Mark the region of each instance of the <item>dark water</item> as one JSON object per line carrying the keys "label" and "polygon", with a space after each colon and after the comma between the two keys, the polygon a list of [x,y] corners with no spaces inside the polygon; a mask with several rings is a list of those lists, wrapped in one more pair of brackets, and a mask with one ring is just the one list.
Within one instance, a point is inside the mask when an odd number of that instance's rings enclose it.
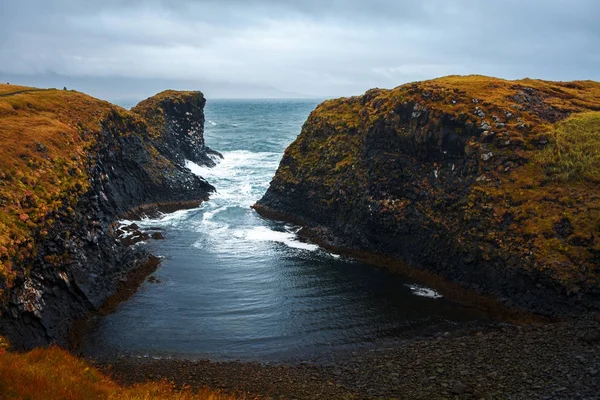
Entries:
{"label": "dark water", "polygon": [[286,146],[295,138],[310,111],[316,106],[317,101],[221,101],[208,101],[206,109],[206,143],[223,153],[225,158],[216,168],[209,170],[190,163],[190,168],[214,184],[219,191],[199,209],[177,212],[156,220],[142,220],[141,227],[162,227],[166,240],[149,242],[152,252],[165,258],[155,275],[159,283],[145,283],[132,299],[120,305],[115,313],[100,320],[98,326],[87,338],[84,350],[91,355],[119,355],[124,354],[222,359],[249,359],[274,360],[314,356],[323,351],[419,334],[432,328],[451,329],[466,321],[484,319],[483,314],[442,299],[436,292],[401,276],[394,276],[376,268],[341,258],[310,244],[299,241],[295,234],[296,227],[263,219],[249,208],[266,190]]}

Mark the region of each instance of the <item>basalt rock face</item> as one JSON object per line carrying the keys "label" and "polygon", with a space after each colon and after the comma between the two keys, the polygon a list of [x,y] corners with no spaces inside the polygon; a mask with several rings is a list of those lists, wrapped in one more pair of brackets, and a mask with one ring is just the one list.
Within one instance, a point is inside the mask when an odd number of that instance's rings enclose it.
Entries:
{"label": "basalt rock face", "polygon": [[[28,89],[12,95],[10,84],[0,88],[0,135],[2,139],[2,173],[0,177],[0,223],[3,229],[0,238],[0,335],[7,336],[15,348],[25,349],[54,342],[65,345],[71,323],[92,310],[99,308],[131,271],[149,257],[142,248],[125,246],[115,235],[115,221],[133,209],[149,204],[159,205],[196,206],[206,200],[214,188],[182,165],[181,160],[190,157],[193,143],[204,143],[202,136],[202,118],[192,122],[194,115],[201,116],[204,100],[199,92],[186,105],[186,98],[179,100],[179,105],[197,113],[186,116],[195,140],[179,144],[181,136],[173,135],[155,121],[76,92],[51,90]],[[161,109],[160,113],[169,121],[179,118],[178,112]],[[180,92],[170,92],[175,97]]]}
{"label": "basalt rock face", "polygon": [[205,120],[203,111],[206,100],[201,92],[177,92],[168,90],[141,102],[131,110],[146,118],[160,134],[164,141],[158,144],[162,151],[170,155],[172,159],[183,165],[186,159],[202,165],[214,166],[215,162],[210,156],[222,157],[219,153],[206,146],[203,133]]}
{"label": "basalt rock face", "polygon": [[390,90],[371,89],[364,96],[325,101],[312,112],[297,139],[288,147],[267,193],[254,207],[259,212],[268,217],[294,221],[312,229],[312,235],[337,247],[388,256],[405,262],[417,269],[425,269],[480,292],[498,297],[509,305],[551,314],[600,308],[600,231],[599,216],[600,198],[596,181],[575,178],[565,181],[554,174],[557,165],[547,159],[556,152],[554,129],[566,119],[600,109],[600,84],[595,82],[550,82],[534,80],[508,81],[478,76],[445,78],[409,84]]}

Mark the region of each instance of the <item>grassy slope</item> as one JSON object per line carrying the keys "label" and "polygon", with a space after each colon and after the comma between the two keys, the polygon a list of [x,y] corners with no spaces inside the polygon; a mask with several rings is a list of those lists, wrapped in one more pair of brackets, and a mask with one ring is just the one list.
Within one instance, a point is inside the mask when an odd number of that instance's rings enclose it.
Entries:
{"label": "grassy slope", "polygon": [[55,347],[44,349],[36,349],[27,353],[21,354],[7,352],[0,347],[0,398],[8,400],[13,399],[78,400],[91,399],[169,399],[228,400],[236,398],[206,389],[196,393],[187,390],[179,391],[174,389],[172,385],[165,381],[140,384],[129,387],[123,387],[85,362],[65,351]]}
{"label": "grassy slope", "polygon": [[102,118],[110,111],[126,113],[123,109],[80,93],[60,90],[41,90],[12,94],[27,89],[10,85],[0,85],[0,90],[7,95],[0,97],[0,193],[0,284],[0,288],[9,289],[20,265],[36,252],[36,236],[42,238],[58,213],[67,213],[78,197],[89,188],[86,170],[87,151],[95,142]]}
{"label": "grassy slope", "polygon": [[[450,232],[457,232],[457,243],[477,242],[481,244],[481,253],[492,255],[499,249],[517,255],[521,260],[535,258],[527,266],[543,272],[569,292],[600,287],[600,270],[596,267],[600,246],[600,197],[596,179],[588,179],[597,167],[597,155],[573,164],[565,159],[578,157],[594,148],[598,140],[597,114],[586,114],[586,123],[569,122],[553,124],[573,114],[600,110],[600,83],[590,81],[552,82],[530,79],[511,81],[481,76],[452,76],[404,85],[391,90],[372,89],[363,96],[326,101],[311,114],[300,136],[286,151],[286,157],[292,161],[281,167],[273,183],[280,187],[293,186],[303,182],[318,185],[322,203],[334,205],[339,191],[330,189],[342,187],[345,201],[352,201],[351,191],[361,195],[369,183],[361,168],[353,168],[363,162],[361,151],[369,131],[378,126],[386,126],[389,131],[395,131],[397,143],[410,134],[423,141],[427,132],[444,130],[441,122],[446,115],[461,121],[461,128],[455,130],[465,144],[465,154],[494,153],[491,162],[479,162],[480,181],[473,185],[461,211],[463,221],[451,221],[434,207],[416,205],[429,220]],[[412,201],[390,198],[373,205],[391,215],[399,215]],[[540,159],[541,148],[550,141],[551,148],[565,149],[558,157],[563,161],[556,162],[548,157]],[[492,140],[471,136],[472,131],[486,122],[494,135]],[[466,232],[460,227],[484,216],[489,229],[476,229]],[[414,104],[413,118],[404,118],[397,113],[403,104]],[[573,231],[559,237],[556,231],[566,218]],[[433,193],[437,190],[429,179],[414,184]],[[428,119],[417,129],[415,115],[428,111]],[[440,174],[449,173],[447,162],[427,166],[438,169]],[[569,176],[568,184],[557,178],[557,170]],[[508,233],[499,227],[506,220],[511,220]],[[395,184],[388,176],[380,176],[380,180]],[[476,107],[484,113],[484,117],[476,116]],[[581,162],[586,163],[585,171],[581,171]]]}

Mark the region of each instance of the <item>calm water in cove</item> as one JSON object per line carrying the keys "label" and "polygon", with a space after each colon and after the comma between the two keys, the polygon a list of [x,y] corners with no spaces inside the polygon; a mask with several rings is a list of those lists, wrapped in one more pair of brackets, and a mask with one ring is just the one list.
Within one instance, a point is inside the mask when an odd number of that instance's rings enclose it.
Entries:
{"label": "calm water in cove", "polygon": [[103,318],[86,339],[84,351],[92,355],[133,355],[252,360],[277,360],[314,356],[326,350],[368,344],[383,340],[416,335],[431,328],[450,329],[464,322],[485,318],[480,313],[445,300],[434,291],[403,277],[394,276],[376,268],[343,258],[297,239],[294,226],[262,219],[250,207],[266,190],[286,146],[294,140],[310,112],[319,102],[283,100],[234,101],[210,100],[206,107],[206,141],[209,146],[222,152],[225,158],[215,169],[202,168],[190,163],[188,168],[204,177],[219,190],[198,209],[177,212],[158,219],[141,221],[140,227],[161,227],[167,240],[151,241],[147,245],[164,260],[155,275],[159,283],[145,283],[134,297],[119,306],[115,313]]}

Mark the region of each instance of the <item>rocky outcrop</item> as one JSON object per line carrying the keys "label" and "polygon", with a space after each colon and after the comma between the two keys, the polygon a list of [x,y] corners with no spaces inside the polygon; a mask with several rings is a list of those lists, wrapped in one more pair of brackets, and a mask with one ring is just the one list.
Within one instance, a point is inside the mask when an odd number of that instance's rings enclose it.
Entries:
{"label": "rocky outcrop", "polygon": [[254,207],[267,217],[299,222],[310,228],[312,237],[336,247],[388,256],[407,263],[417,269],[430,271],[452,281],[503,300],[506,304],[547,313],[563,312],[600,307],[600,239],[598,181],[581,176],[568,178],[556,173],[557,165],[576,155],[572,148],[560,150],[556,132],[566,118],[600,110],[600,84],[595,82],[550,82],[534,80],[510,81],[478,76],[444,78],[404,85],[392,90],[371,89],[364,96],[325,101],[312,112],[297,139],[288,147],[267,193]]}
{"label": "rocky outcrop", "polygon": [[34,89],[0,98],[0,133],[2,137],[2,174],[0,178],[0,217],[3,233],[0,237],[0,334],[8,337],[16,348],[29,348],[54,342],[65,344],[71,322],[102,305],[129,273],[147,260],[148,256],[142,248],[125,246],[115,235],[115,223],[119,217],[146,206],[145,210],[169,206],[178,208],[196,206],[207,199],[213,187],[184,167],[184,158],[206,165],[214,165],[203,140],[203,95],[198,92],[164,92],[157,96],[160,101],[150,98],[135,109],[145,111],[138,114],[76,92]]}
{"label": "rocky outcrop", "polygon": [[162,142],[156,143],[158,147],[173,160],[177,161],[180,165],[184,165],[185,159],[204,165],[211,166],[215,165],[214,157],[222,158],[222,155],[206,146],[203,133],[205,120],[203,111],[206,100],[201,92],[178,92],[169,90],[160,93],[139,103],[131,110],[146,118],[151,124],[157,135],[162,138]]}

